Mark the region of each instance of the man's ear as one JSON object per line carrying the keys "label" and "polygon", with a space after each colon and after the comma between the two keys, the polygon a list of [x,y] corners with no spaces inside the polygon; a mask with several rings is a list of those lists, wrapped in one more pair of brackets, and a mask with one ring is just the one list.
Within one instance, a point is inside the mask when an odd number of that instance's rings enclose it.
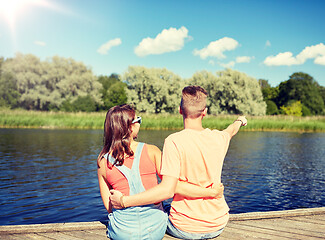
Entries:
{"label": "man's ear", "polygon": [[180,114],[183,115],[183,113],[181,107],[179,105],[178,109]]}
{"label": "man's ear", "polygon": [[203,112],[203,116],[204,118],[207,114],[207,107],[206,107]]}

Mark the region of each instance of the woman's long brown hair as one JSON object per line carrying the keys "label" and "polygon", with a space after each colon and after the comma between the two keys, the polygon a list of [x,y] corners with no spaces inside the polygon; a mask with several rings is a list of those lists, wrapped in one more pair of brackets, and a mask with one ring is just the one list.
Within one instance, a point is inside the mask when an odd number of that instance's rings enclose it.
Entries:
{"label": "woman's long brown hair", "polygon": [[[99,167],[99,162],[106,153],[110,153],[115,159],[113,166],[115,165],[119,166],[123,165],[124,161],[125,154],[129,156],[133,156],[134,154],[130,147],[131,140],[130,137],[132,132],[131,129],[132,122],[135,117],[135,111],[130,105],[124,104],[122,105],[116,106],[109,109],[106,115],[104,126],[104,134],[103,141],[104,143],[103,148],[100,153],[97,160],[97,164]],[[112,167],[111,163],[107,165]]]}

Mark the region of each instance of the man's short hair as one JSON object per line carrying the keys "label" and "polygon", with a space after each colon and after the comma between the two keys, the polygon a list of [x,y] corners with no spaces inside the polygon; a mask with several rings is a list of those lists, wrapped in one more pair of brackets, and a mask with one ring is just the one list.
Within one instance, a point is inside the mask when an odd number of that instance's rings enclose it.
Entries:
{"label": "man's short hair", "polygon": [[206,106],[207,92],[202,87],[198,86],[186,86],[182,91],[182,97],[180,107],[185,118],[198,118],[202,113],[205,110]]}

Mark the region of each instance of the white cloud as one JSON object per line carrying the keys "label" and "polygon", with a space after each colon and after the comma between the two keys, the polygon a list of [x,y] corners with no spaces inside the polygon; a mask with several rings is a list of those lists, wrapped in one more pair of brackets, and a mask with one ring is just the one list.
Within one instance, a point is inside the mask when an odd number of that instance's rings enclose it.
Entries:
{"label": "white cloud", "polygon": [[308,46],[300,53],[296,57],[299,62],[304,63],[307,59],[311,59],[316,58],[320,56],[325,56],[325,45],[322,43],[320,43],[320,44],[312,46]]}
{"label": "white cloud", "polygon": [[34,41],[34,44],[41,46],[46,46],[46,43],[41,41]]}
{"label": "white cloud", "polygon": [[222,54],[226,51],[228,51],[233,50],[237,48],[239,44],[236,40],[232,39],[233,38],[224,37],[224,38],[217,40],[213,42],[210,42],[208,46],[200,50],[195,49],[193,52],[194,55],[198,55],[202,58],[200,59],[205,59],[208,57],[216,57],[220,59],[226,58],[224,54]]}
{"label": "white cloud", "polygon": [[114,47],[119,46],[122,42],[120,38],[116,38],[114,39],[113,39],[100,46],[98,50],[97,51],[98,53],[102,55],[106,55],[111,48]]}
{"label": "white cloud", "polygon": [[270,47],[271,45],[271,43],[268,39],[265,44],[265,47]]}
{"label": "white cloud", "polygon": [[325,65],[325,55],[317,57],[316,57],[314,61],[315,64],[324,65]]}
{"label": "white cloud", "polygon": [[[234,67],[236,63],[248,63],[253,59],[256,57],[252,56],[254,57],[244,56],[238,56],[235,61],[231,61],[227,63],[219,63],[222,67],[227,68],[232,68]],[[209,62],[209,64],[211,60],[212,61],[211,59]]]}
{"label": "white cloud", "polygon": [[236,57],[236,62],[239,63],[249,63],[253,57],[245,56],[238,56],[240,57]]}
{"label": "white cloud", "polygon": [[271,56],[267,57],[264,61],[264,64],[268,66],[278,66],[285,65],[289,66],[298,64],[298,62],[291,52],[285,52],[283,53],[279,53],[279,54],[275,56]]}
{"label": "white cloud", "polygon": [[324,61],[325,51],[325,46],[323,43],[319,43],[321,44],[305,47],[295,58],[291,52],[289,52],[279,53],[279,54],[275,56],[271,56],[267,57],[264,61],[264,64],[268,66],[280,66],[284,65],[288,66],[295,65],[299,65],[304,64],[306,60],[311,59],[315,59],[314,62],[316,64],[325,65],[325,59]]}
{"label": "white cloud", "polygon": [[225,63],[220,63],[221,66],[225,68],[233,68],[235,65],[235,61],[230,61],[230,62],[223,64]]}
{"label": "white cloud", "polygon": [[136,55],[142,57],[153,54],[162,54],[168,52],[172,52],[180,50],[184,47],[184,43],[185,39],[189,38],[188,34],[188,30],[183,26],[182,27],[178,29],[174,28],[165,29],[154,38],[144,38],[135,49],[134,51]]}

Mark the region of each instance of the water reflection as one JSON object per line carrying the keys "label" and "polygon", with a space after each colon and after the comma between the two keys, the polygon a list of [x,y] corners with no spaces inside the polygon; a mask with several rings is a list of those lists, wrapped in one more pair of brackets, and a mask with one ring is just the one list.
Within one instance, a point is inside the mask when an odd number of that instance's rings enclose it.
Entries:
{"label": "water reflection", "polygon": [[[102,130],[49,130],[27,129],[0,129],[0,209],[1,213],[0,224],[20,224],[58,222],[91,221],[107,218],[98,189],[96,159],[102,144]],[[232,141],[225,161],[222,179],[225,186],[225,194],[232,213],[288,209],[325,206],[325,133],[289,133],[267,132],[240,132]],[[157,145],[161,150],[165,138],[174,131],[140,131],[138,140]]]}
{"label": "water reflection", "polygon": [[[100,197],[98,193],[96,167],[95,161],[101,144],[100,131],[56,130],[43,130],[25,129],[21,130],[15,129],[1,129],[0,152],[0,180],[1,178],[0,187],[1,191],[0,198],[1,215],[0,220],[0,224],[25,223],[39,223],[73,221],[85,221],[84,216],[89,214],[94,206],[100,207],[101,201]],[[98,213],[90,217],[94,220],[98,218]]]}
{"label": "water reflection", "polygon": [[305,207],[317,207],[325,205],[324,196],[324,184],[325,176],[324,172],[325,160],[325,152],[323,147],[325,142],[324,134],[320,133],[307,134],[291,133],[263,132],[251,132],[249,133],[241,133],[233,139],[225,162],[223,176],[223,181],[226,186],[225,194],[233,213],[254,211],[291,209]]}

